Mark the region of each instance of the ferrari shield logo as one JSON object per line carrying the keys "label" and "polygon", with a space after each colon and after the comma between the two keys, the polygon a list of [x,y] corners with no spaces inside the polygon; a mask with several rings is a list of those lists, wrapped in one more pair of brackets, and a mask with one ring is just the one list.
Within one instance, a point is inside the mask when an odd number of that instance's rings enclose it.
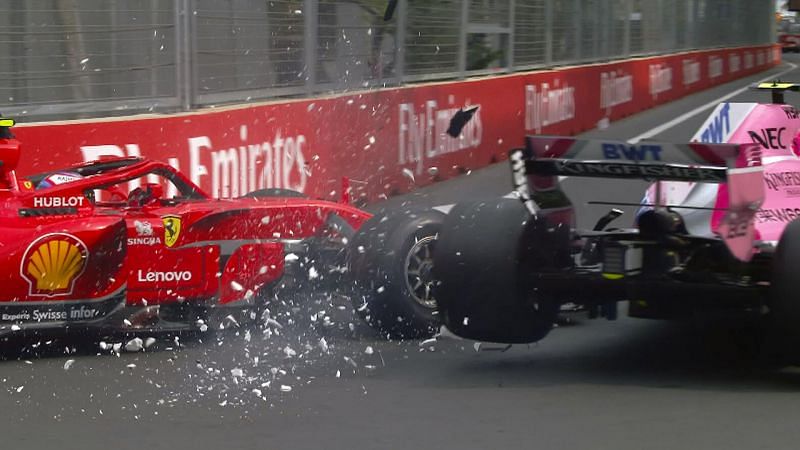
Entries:
{"label": "ferrari shield logo", "polygon": [[177,216],[163,216],[162,219],[164,227],[164,241],[167,247],[172,247],[177,241],[179,237],[181,230],[181,218]]}

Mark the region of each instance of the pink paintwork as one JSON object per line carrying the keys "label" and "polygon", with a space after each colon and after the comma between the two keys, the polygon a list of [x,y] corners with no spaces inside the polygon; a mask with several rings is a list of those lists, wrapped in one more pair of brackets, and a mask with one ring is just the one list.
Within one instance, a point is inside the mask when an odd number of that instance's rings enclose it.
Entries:
{"label": "pink paintwork", "polygon": [[[661,182],[661,204],[669,205],[682,214],[692,234],[715,236],[725,239],[732,252],[741,259],[748,260],[753,246],[758,241],[776,242],[789,222],[800,215],[800,161],[798,154],[797,138],[800,131],[800,112],[790,105],[743,103],[721,103],[710,115],[691,140],[694,142],[756,144],[760,150],[762,169],[729,172],[729,184],[708,184],[677,182]],[[742,236],[738,236],[735,244],[728,239],[733,222],[740,221],[744,214],[752,217],[752,233],[747,233],[749,243],[742,247]],[[740,156],[736,163],[737,169],[755,165]],[[753,215],[742,210],[748,202],[750,207],[760,204]],[[646,196],[654,201],[656,188],[651,186]],[[679,206],[704,207],[708,210],[685,210]],[[759,202],[754,194],[763,192],[763,200]],[[752,184],[760,178],[760,187]],[[731,212],[739,209],[735,219]]]}

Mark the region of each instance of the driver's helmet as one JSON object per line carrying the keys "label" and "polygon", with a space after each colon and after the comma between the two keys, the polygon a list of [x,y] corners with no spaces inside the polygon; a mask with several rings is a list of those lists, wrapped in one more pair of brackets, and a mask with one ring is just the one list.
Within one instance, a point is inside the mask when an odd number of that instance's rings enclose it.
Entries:
{"label": "driver's helmet", "polygon": [[78,180],[83,178],[83,176],[76,172],[68,171],[62,171],[53,173],[43,178],[36,186],[36,190],[46,189],[54,186],[63,184]]}

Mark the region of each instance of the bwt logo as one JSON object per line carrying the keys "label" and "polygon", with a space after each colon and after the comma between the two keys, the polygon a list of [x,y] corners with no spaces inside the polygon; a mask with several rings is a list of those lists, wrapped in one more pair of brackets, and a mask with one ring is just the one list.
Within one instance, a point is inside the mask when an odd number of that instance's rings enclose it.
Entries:
{"label": "bwt logo", "polygon": [[[413,103],[404,103],[399,105],[399,132],[398,160],[399,164],[416,163],[416,173],[422,173],[425,160],[434,158],[440,155],[451,153],[465,149],[478,147],[482,141],[482,126],[480,105],[472,119],[466,124],[458,138],[453,138],[446,133],[451,119],[460,108],[453,106],[441,109],[435,100],[428,100],[422,111],[417,112]],[[452,95],[448,102],[453,105],[454,101]]]}
{"label": "bwt logo", "polygon": [[[190,179],[197,185],[202,185],[204,180],[210,175],[211,180],[211,195],[218,198],[229,198],[236,197],[255,190],[273,187],[290,189],[303,192],[310,173],[306,164],[307,141],[304,135],[282,136],[280,131],[271,139],[255,143],[248,141],[248,126],[242,125],[239,130],[241,144],[235,147],[216,149],[210,137],[205,136],[188,137],[187,141]],[[142,156],[138,144],[127,144],[124,148],[114,145],[81,146],[81,150],[85,161],[95,160],[104,155],[119,156]],[[180,170],[179,158],[168,158],[168,164]],[[177,194],[173,185],[169,183],[167,194],[168,198]],[[130,181],[131,190],[140,184],[139,180]],[[158,177],[151,175],[147,182],[159,182]]]}
{"label": "bwt logo", "polygon": [[559,88],[559,80],[555,80],[554,87],[550,87],[549,83],[541,83],[538,90],[536,85],[525,85],[525,129],[540,134],[543,127],[575,118],[575,88],[568,85]]}
{"label": "bwt logo", "polygon": [[618,143],[602,143],[601,145],[604,159],[611,160],[623,159],[635,161],[645,161],[649,160],[656,161],[660,161],[662,149],[659,145],[648,144],[636,145],[630,145]]}
{"label": "bwt logo", "polygon": [[711,121],[707,127],[702,131],[700,141],[708,143],[721,143],[726,142],[731,132],[730,117],[730,103],[724,103],[719,112]]}
{"label": "bwt logo", "polygon": [[664,66],[660,64],[649,64],[649,90],[652,97],[656,98],[659,93],[666,92],[672,89],[672,70],[670,67]]}

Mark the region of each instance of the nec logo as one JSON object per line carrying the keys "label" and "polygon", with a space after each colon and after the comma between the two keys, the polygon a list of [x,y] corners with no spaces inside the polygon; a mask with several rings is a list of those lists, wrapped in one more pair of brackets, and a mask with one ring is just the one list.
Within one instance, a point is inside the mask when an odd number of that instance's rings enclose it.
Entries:
{"label": "nec logo", "polygon": [[762,128],[759,132],[751,131],[747,131],[753,143],[759,144],[761,146],[766,149],[787,149],[784,137],[785,127],[776,128]]}
{"label": "nec logo", "polygon": [[632,145],[613,143],[602,143],[602,150],[604,158],[609,160],[622,159],[637,161],[644,161],[649,160],[656,161],[660,161],[662,149],[659,145],[646,144],[638,145]]}

